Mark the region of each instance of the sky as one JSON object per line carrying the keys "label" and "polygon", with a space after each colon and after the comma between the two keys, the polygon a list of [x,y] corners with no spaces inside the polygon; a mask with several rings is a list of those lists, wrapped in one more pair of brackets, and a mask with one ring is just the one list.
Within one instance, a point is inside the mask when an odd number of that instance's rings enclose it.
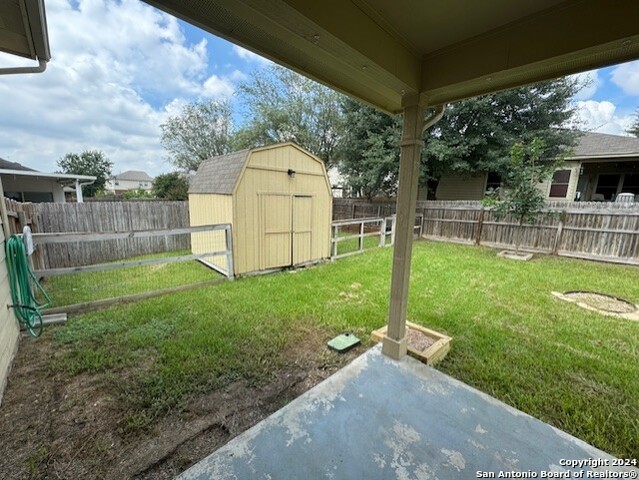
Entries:
{"label": "sky", "polygon": [[[45,0],[52,57],[45,72],[40,74],[0,76],[0,157],[45,172],[57,171],[56,161],[67,153],[93,149],[102,150],[114,164],[113,174],[128,170],[143,170],[153,176],[174,170],[160,142],[160,125],[170,116],[178,114],[182,106],[190,102],[213,99],[232,98],[240,83],[248,78],[249,73],[268,64],[264,59],[136,0]],[[639,106],[639,61],[580,74],[590,83],[572,99],[579,112],[574,121],[584,130],[623,135],[632,122],[634,112]],[[32,65],[30,61],[0,53],[0,67]]]}

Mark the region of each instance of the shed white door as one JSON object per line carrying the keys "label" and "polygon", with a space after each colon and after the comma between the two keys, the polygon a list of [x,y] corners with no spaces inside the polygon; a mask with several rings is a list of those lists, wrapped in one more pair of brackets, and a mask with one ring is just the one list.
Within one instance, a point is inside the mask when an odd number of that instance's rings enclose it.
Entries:
{"label": "shed white door", "polygon": [[312,260],[312,229],[313,197],[306,195],[264,194],[261,197],[261,268],[266,269],[283,267],[300,264]]}
{"label": "shed white door", "polygon": [[260,241],[261,251],[261,269],[277,268],[291,265],[292,256],[291,239],[291,225],[292,221],[291,208],[291,199],[290,195],[284,194],[263,194],[261,198],[261,237]]}
{"label": "shed white door", "polygon": [[292,246],[293,264],[298,265],[312,260],[312,229],[313,197],[307,196],[297,195],[293,197],[292,224],[293,229],[292,234]]}

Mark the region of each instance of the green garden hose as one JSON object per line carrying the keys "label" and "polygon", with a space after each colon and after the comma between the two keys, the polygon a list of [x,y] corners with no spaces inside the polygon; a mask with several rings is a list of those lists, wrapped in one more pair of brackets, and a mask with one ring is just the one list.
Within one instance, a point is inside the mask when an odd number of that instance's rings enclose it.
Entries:
{"label": "green garden hose", "polygon": [[[38,337],[42,332],[43,325],[40,309],[49,305],[50,299],[40,284],[29,266],[22,239],[16,235],[12,235],[6,242],[6,255],[13,307],[20,324],[34,337]],[[41,304],[36,301],[34,287],[41,292],[46,302]]]}

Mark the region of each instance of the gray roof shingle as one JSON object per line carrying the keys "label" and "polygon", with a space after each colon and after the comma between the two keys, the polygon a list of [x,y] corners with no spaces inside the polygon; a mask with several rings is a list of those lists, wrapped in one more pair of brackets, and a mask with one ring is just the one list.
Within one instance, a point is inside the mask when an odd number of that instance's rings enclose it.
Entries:
{"label": "gray roof shingle", "polygon": [[190,179],[189,194],[232,194],[235,185],[241,173],[243,167],[250,153],[249,149],[215,157],[206,160],[201,163],[195,176]]}
{"label": "gray roof shingle", "polygon": [[639,157],[639,138],[614,135],[590,132],[586,132],[577,140],[577,144],[573,149],[572,157],[603,157],[621,155],[630,155],[635,154]]}
{"label": "gray roof shingle", "polygon": [[36,170],[26,167],[23,165],[19,163],[15,162],[13,162],[0,158],[0,169],[7,170],[33,171],[37,171]]}
{"label": "gray roof shingle", "polygon": [[153,178],[149,176],[146,172],[143,171],[129,170],[114,176],[114,179],[121,180],[126,181],[124,180],[133,181],[153,181]]}

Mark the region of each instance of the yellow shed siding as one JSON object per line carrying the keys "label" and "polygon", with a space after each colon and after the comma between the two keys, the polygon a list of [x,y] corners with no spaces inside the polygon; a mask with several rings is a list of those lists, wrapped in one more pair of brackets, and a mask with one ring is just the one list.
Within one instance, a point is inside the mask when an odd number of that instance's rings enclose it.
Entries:
{"label": "yellow shed siding", "polygon": [[[322,163],[292,145],[285,145],[274,148],[266,148],[252,152],[234,193],[234,216],[235,268],[237,275],[275,267],[284,262],[302,258],[312,261],[330,257],[330,232],[332,201],[330,186]],[[291,234],[277,233],[278,230],[296,228],[291,218],[296,195],[311,197],[312,208],[305,202],[297,202],[299,206],[303,204],[306,211],[311,211],[310,236],[299,233],[293,246]],[[279,214],[271,211],[277,205],[286,207],[282,215],[291,216],[284,222],[268,222]],[[289,254],[286,249],[294,250],[296,244],[298,248],[308,249],[308,252]],[[296,171],[292,178],[287,172],[289,168]],[[305,223],[300,229],[308,230],[309,224]],[[275,241],[278,236],[281,242]]]}
{"label": "yellow shed siding", "polygon": [[[216,224],[233,223],[233,203],[231,195],[195,194],[189,194],[189,213],[191,226],[211,225]],[[193,253],[196,254],[225,250],[226,246],[225,231],[216,231],[214,232],[199,232],[191,234],[191,248]],[[228,271],[227,259],[222,256],[218,256],[205,259],[208,264],[209,263],[225,271]]]}
{"label": "yellow shed siding", "polygon": [[6,308],[11,302],[10,288],[6,263],[4,243],[4,236],[0,228],[0,245],[1,249],[0,256],[0,403],[1,401],[13,358],[17,348],[19,336],[19,328],[12,309]]}

